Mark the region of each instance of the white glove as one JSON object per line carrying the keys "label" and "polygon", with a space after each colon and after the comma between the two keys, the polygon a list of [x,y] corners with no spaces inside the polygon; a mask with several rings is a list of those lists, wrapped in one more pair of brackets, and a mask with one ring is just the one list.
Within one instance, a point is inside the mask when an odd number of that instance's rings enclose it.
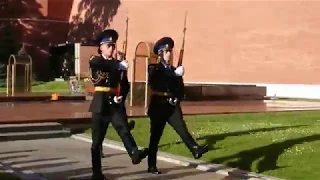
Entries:
{"label": "white glove", "polygon": [[124,60],[120,62],[119,65],[120,70],[128,71],[127,70],[129,65],[128,61]]}
{"label": "white glove", "polygon": [[174,71],[177,77],[178,76],[183,76],[184,74],[184,67],[182,66],[178,66],[180,67],[177,67],[175,71]]}
{"label": "white glove", "polygon": [[121,104],[123,96],[114,96],[114,99],[113,99],[115,103],[119,104],[120,102]]}
{"label": "white glove", "polygon": [[174,106],[177,104],[178,100],[177,98],[170,98],[168,101],[170,102],[168,103]]}

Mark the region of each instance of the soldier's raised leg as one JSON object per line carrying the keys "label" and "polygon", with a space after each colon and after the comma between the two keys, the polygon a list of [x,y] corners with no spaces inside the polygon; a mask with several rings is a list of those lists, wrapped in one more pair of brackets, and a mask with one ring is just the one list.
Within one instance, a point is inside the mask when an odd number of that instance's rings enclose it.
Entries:
{"label": "soldier's raised leg", "polygon": [[121,139],[128,153],[131,158],[133,164],[139,164],[143,158],[144,159],[148,154],[148,149],[146,148],[139,150],[135,141],[131,133],[128,128],[127,123],[127,121],[124,114],[120,111],[118,111],[113,114],[111,122],[113,126],[117,132]]}
{"label": "soldier's raised leg", "polygon": [[185,144],[192,153],[195,159],[197,159],[201,158],[204,153],[208,152],[208,150],[207,146],[201,146],[197,143],[189,132],[186,125],[185,121],[183,120],[183,116],[182,111],[180,105],[177,105],[175,108],[173,113],[171,117],[169,117],[168,122],[179,135]]}
{"label": "soldier's raised leg", "polygon": [[[126,125],[128,126],[129,131],[132,131],[133,130],[135,126],[135,122],[134,120],[128,121],[128,117],[126,114],[126,123],[127,121]],[[103,145],[101,145],[101,158],[105,158],[105,156],[103,152]],[[126,108],[124,103],[120,105],[123,106],[120,108],[124,108],[121,110],[123,110],[125,114],[126,112]],[[104,137],[102,137],[103,139],[102,138],[102,142],[103,144]],[[132,134],[130,138],[133,139]],[[137,146],[136,144],[133,145]]]}

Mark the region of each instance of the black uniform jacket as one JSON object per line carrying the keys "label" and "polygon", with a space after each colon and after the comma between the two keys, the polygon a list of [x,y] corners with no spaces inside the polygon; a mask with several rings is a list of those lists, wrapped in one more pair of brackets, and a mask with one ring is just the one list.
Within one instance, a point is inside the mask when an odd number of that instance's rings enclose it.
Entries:
{"label": "black uniform jacket", "polygon": [[[118,86],[120,81],[120,75],[121,71],[119,69],[119,61],[115,60],[107,60],[100,56],[92,56],[90,60],[89,64],[91,71],[91,78],[93,83],[95,87],[99,86],[100,87],[107,87],[111,88],[115,90]],[[101,112],[107,113],[114,107],[114,103],[113,99],[115,95],[114,91],[107,92],[99,91],[95,91],[89,110],[90,112],[99,113],[103,113]],[[121,96],[126,96],[129,91],[129,84],[127,76],[126,77],[125,72],[121,81]]]}
{"label": "black uniform jacket", "polygon": [[[166,67],[160,62],[161,63],[149,65],[148,72],[149,70],[149,83],[151,90],[151,97],[148,111],[148,115],[151,112],[157,112],[161,113],[162,108],[170,107],[171,105],[167,103],[169,98],[177,98],[180,102],[184,96],[184,85],[183,78],[180,76],[176,76],[174,71],[176,68],[172,66],[170,68]],[[166,93],[171,95],[162,96],[160,95],[155,95],[156,93],[160,94],[162,93]]]}

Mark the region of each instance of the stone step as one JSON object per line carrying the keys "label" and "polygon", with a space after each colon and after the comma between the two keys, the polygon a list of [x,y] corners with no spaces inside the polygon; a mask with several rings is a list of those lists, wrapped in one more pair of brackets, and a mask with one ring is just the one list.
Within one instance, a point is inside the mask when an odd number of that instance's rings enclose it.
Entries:
{"label": "stone step", "polygon": [[84,132],[92,127],[91,121],[90,121],[86,123],[76,122],[78,123],[63,123],[64,129],[68,131],[72,134],[80,134],[84,133]]}
{"label": "stone step", "polygon": [[3,141],[8,141],[25,140],[29,140],[42,139],[57,138],[70,137],[71,135],[69,131],[65,130],[51,130],[49,131],[45,131],[27,132],[18,132],[4,133],[0,133],[0,142]]}
{"label": "stone step", "polygon": [[63,128],[62,124],[54,122],[50,122],[48,123],[33,123],[15,124],[6,124],[0,125],[0,133],[6,133],[23,132],[29,132],[44,131],[48,131],[63,130]]}

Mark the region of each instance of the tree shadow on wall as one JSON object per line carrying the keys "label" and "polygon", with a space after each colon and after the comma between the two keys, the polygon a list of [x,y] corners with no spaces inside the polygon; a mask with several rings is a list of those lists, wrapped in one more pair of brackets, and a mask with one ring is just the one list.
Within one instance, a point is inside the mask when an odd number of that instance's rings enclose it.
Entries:
{"label": "tree shadow on wall", "polygon": [[117,13],[117,11],[121,4],[120,0],[81,0],[78,6],[78,13],[72,17],[72,21],[70,25],[68,37],[69,41],[74,42],[80,42],[84,44],[92,44],[96,36],[107,27],[108,27],[113,20],[113,18]]}
{"label": "tree shadow on wall", "polygon": [[[24,43],[26,51],[32,57],[33,63],[33,69],[36,76],[39,77],[37,80],[45,80],[47,75],[48,65],[48,51],[49,43],[60,43],[65,41],[68,31],[68,22],[40,21],[42,20],[49,19],[40,10],[44,7],[36,0],[11,0],[3,5],[5,7],[5,11],[1,13],[1,17],[8,18],[4,21],[0,21],[0,23],[5,24],[6,28],[12,29],[10,30],[11,31],[0,29],[1,31],[7,34],[6,39],[14,39],[19,43],[18,51],[20,48],[22,43]],[[15,54],[16,48],[12,48],[13,44],[8,40],[0,40],[4,44],[3,47],[9,47],[15,50],[7,50],[11,53],[6,53],[5,56],[8,56],[8,54]],[[10,34],[6,33],[12,31]],[[9,18],[15,18],[10,20]]]}
{"label": "tree shadow on wall", "polygon": [[[22,41],[26,41],[27,48],[33,44],[29,41],[35,39],[40,40],[37,38],[49,36],[48,32],[49,30],[45,24],[45,23],[33,20],[45,19],[45,18],[41,11],[42,5],[35,0],[10,0],[5,7],[6,11],[3,13],[4,18],[15,18],[9,21],[8,19],[2,23],[10,24],[11,28],[15,33],[14,37],[22,44]],[[36,46],[41,46],[41,44],[37,44]],[[20,20],[15,19],[19,18]]]}
{"label": "tree shadow on wall", "polygon": [[[34,0],[4,0],[1,4],[0,9],[1,7],[0,17],[3,18],[0,22],[0,54],[1,78],[6,77],[6,70],[5,66],[8,62],[8,59],[11,54],[17,54],[22,45],[23,41],[25,41],[25,37],[33,33],[34,28],[30,21],[25,21],[17,20],[17,18],[23,19],[28,18],[41,18],[42,15],[40,11],[41,5]],[[31,44],[27,41],[27,52],[29,52]]]}

